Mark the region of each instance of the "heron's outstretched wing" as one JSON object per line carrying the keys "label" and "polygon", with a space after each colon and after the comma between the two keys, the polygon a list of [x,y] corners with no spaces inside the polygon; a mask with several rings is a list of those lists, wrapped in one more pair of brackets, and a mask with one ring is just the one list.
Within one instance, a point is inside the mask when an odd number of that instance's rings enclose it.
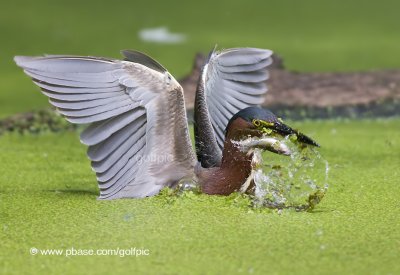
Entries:
{"label": "heron's outstretched wing", "polygon": [[233,48],[219,52],[215,51],[211,52],[208,62],[204,66],[196,94],[195,113],[195,122],[196,126],[195,131],[197,155],[203,167],[218,166],[221,160],[225,134],[224,132],[230,118],[239,111],[247,107],[261,105],[264,100],[264,96],[267,91],[266,82],[269,76],[266,68],[272,63],[272,51],[268,50],[253,48]]}
{"label": "heron's outstretched wing", "polygon": [[50,103],[70,122],[80,124],[91,124],[81,133],[81,142],[89,146],[87,153],[92,162],[92,168],[96,172],[100,190],[100,199],[110,199],[126,197],[142,197],[154,195],[165,186],[170,186],[183,177],[189,177],[193,175],[194,156],[188,131],[182,88],[177,82],[163,67],[146,55],[132,51],[123,51],[127,61],[93,57],[69,56],[15,57],[16,64],[24,70],[49,98]]}

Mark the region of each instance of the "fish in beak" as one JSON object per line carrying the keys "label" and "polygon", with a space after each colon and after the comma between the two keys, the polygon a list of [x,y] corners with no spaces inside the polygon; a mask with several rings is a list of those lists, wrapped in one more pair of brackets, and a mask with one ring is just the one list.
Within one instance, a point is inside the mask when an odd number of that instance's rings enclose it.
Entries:
{"label": "fish in beak", "polygon": [[252,122],[258,131],[262,132],[262,135],[259,137],[250,137],[244,140],[240,141],[240,145],[243,150],[248,152],[256,148],[266,150],[275,153],[289,156],[292,153],[289,147],[283,140],[283,138],[289,138],[292,142],[297,142],[303,145],[309,145],[319,147],[321,146],[318,143],[309,137],[285,124],[279,119],[272,121],[267,121],[258,119],[254,119]]}
{"label": "fish in beak", "polygon": [[[242,110],[233,116],[228,124],[227,129],[237,128],[239,130],[243,132],[241,140],[235,140],[234,142],[242,151],[247,152],[254,151],[254,149],[259,149],[271,151],[271,152],[284,155],[291,155],[291,151],[286,141],[288,138],[292,142],[302,146],[309,145],[319,147],[318,143],[309,137],[297,130],[292,128],[284,123],[284,122],[269,110],[255,107],[249,107]],[[242,118],[241,122],[235,125],[234,124]]]}

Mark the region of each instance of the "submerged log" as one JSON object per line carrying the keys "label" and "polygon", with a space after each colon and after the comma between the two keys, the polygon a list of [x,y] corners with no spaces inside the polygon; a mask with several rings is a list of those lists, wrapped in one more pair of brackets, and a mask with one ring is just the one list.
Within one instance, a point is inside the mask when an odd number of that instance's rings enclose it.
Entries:
{"label": "submerged log", "polygon": [[[357,117],[394,116],[400,114],[400,70],[382,70],[362,72],[336,73],[304,73],[289,71],[284,68],[283,61],[279,56],[273,55],[274,62],[269,71],[271,76],[267,81],[269,91],[266,96],[264,106],[282,116],[294,119],[308,117],[313,118],[338,117]],[[185,91],[186,105],[189,111],[193,109],[196,86],[200,73],[201,67],[205,60],[205,56],[201,54],[196,54],[191,74],[179,80]]]}

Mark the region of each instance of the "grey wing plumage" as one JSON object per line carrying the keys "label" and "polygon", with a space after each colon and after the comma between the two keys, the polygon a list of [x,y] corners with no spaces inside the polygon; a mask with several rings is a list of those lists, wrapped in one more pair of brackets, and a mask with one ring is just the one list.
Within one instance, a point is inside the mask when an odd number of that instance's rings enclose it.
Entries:
{"label": "grey wing plumage", "polygon": [[232,116],[240,110],[250,106],[257,106],[263,104],[265,93],[267,92],[266,81],[269,77],[267,68],[272,62],[272,51],[263,49],[251,48],[233,48],[219,52],[213,51],[203,69],[196,94],[195,119],[196,124],[201,125],[201,129],[196,134],[197,154],[199,159],[204,167],[218,166],[221,160],[226,127]]}
{"label": "grey wing plumage", "polygon": [[[41,89],[44,94],[49,97],[49,101],[70,122],[80,124],[91,124],[81,133],[81,142],[89,146],[87,153],[92,162],[92,168],[96,172],[100,190],[100,199],[111,199],[125,197],[143,197],[153,195],[165,186],[171,185],[181,178],[193,174],[194,157],[188,131],[182,88],[169,73],[151,69],[140,62],[115,60],[103,58],[74,56],[58,56],[28,57],[16,56],[15,60]],[[152,59],[142,55],[140,61]]]}

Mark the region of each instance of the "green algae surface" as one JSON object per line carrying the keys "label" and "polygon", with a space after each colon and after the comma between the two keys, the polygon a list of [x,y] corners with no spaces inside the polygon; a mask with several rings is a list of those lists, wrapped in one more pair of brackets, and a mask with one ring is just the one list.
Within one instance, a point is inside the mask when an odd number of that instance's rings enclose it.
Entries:
{"label": "green algae surface", "polygon": [[[178,197],[165,192],[159,196],[143,199],[127,199],[115,201],[96,201],[98,193],[95,177],[85,156],[85,147],[78,142],[78,133],[70,132],[54,134],[28,135],[7,134],[0,137],[0,177],[1,227],[0,274],[89,273],[184,274],[398,274],[400,270],[398,262],[400,255],[400,181],[400,119],[392,120],[358,121],[317,121],[290,123],[322,144],[320,152],[330,165],[329,190],[320,204],[311,212],[298,212],[291,210],[251,209],[249,200],[236,194],[226,197],[199,195],[188,192]],[[78,250],[136,250],[147,251],[149,255],[64,255],[73,249]],[[42,255],[46,249],[60,249],[63,255]]]}

